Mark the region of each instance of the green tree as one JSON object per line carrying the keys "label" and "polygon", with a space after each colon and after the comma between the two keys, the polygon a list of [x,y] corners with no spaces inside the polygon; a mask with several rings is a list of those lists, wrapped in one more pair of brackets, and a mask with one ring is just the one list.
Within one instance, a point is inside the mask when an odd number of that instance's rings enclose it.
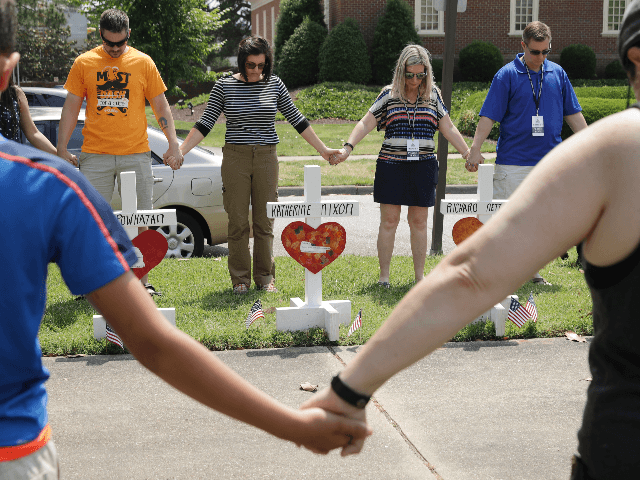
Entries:
{"label": "green tree", "polygon": [[75,42],[69,42],[70,28],[65,26],[66,22],[65,11],[75,2],[71,1],[64,1],[45,3],[39,0],[18,0],[16,4],[17,8],[19,29],[17,33],[18,49],[22,53],[18,71],[22,80],[38,80],[53,81],[55,77],[65,78],[78,52],[75,46]]}
{"label": "green tree", "polygon": [[318,60],[320,49],[327,35],[327,30],[319,24],[313,21],[309,17],[305,17],[304,21],[296,28],[294,32],[284,45],[280,58],[277,63],[277,67],[280,77],[288,88],[295,88],[301,86],[314,84],[317,82],[319,70]]}
{"label": "green tree", "polygon": [[372,53],[372,68],[375,84],[386,85],[391,83],[396,62],[403,48],[409,43],[420,44],[420,38],[414,25],[414,12],[405,0],[388,0],[383,14],[379,19],[374,33]]}
{"label": "green tree", "polygon": [[[251,35],[251,4],[246,0],[218,0],[217,7],[221,14],[221,18],[225,23],[214,32],[218,42],[223,43],[222,48],[216,54],[217,56],[228,57],[237,55],[237,47],[240,41],[247,36]],[[214,3],[209,5],[215,5]]]}
{"label": "green tree", "polygon": [[371,79],[371,68],[366,45],[362,34],[356,21],[350,18],[345,18],[345,20],[330,31],[320,50],[320,65],[319,81],[335,81],[365,84]]}
{"label": "green tree", "polygon": [[86,11],[91,26],[99,29],[99,18],[102,12],[109,8],[117,8],[126,12],[129,17],[132,32],[129,44],[147,54],[153,59],[170,93],[181,93],[177,86],[177,81],[201,81],[206,79],[205,60],[213,51],[219,51],[221,46],[210,33],[219,29],[224,22],[217,8],[209,11],[204,0],[128,0],[94,0]]}
{"label": "green tree", "polygon": [[308,16],[311,20],[321,25],[326,29],[326,24],[324,20],[324,13],[321,5],[318,0],[281,0],[279,16],[276,25],[276,32],[274,44],[274,54],[276,62],[280,57],[281,51],[286,42],[298,26],[303,22],[304,18]]}

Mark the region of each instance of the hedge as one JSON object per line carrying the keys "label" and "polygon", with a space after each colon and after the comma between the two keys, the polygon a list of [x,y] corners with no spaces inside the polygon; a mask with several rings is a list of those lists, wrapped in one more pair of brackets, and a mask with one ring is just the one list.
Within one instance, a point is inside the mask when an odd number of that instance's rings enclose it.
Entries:
{"label": "hedge", "polygon": [[[626,87],[583,87],[574,89],[583,110],[582,112],[588,125],[600,119],[626,109]],[[459,118],[457,120],[457,128],[463,135],[474,136],[479,118],[479,113],[489,89],[471,94],[461,105]],[[499,123],[495,122],[488,139],[497,140],[499,136]],[[567,123],[563,121],[562,138],[566,139],[573,133]]]}

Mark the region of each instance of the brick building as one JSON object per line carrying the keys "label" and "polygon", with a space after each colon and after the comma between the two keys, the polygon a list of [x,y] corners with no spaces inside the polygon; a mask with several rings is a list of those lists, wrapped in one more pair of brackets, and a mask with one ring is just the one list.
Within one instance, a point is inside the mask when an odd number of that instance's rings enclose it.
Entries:
{"label": "brick building", "polygon": [[[468,0],[465,13],[457,13],[455,53],[457,57],[460,50],[474,40],[488,41],[499,47],[506,61],[511,61],[517,52],[521,51],[520,40],[522,31],[529,22],[539,20],[549,25],[553,34],[551,60],[558,61],[561,50],[570,44],[581,43],[592,47],[596,54],[598,71],[603,70],[608,63],[617,59],[616,42],[620,22],[626,5],[631,0]],[[330,29],[348,17],[355,19],[360,26],[367,44],[371,47],[377,19],[383,12],[387,0],[319,0],[324,7],[325,21]],[[445,13],[436,11],[434,7],[438,0],[406,0],[415,13],[415,24],[424,46],[431,52],[434,58],[443,58],[444,40]],[[279,9],[280,0],[250,0],[252,7],[252,32],[273,41]]]}

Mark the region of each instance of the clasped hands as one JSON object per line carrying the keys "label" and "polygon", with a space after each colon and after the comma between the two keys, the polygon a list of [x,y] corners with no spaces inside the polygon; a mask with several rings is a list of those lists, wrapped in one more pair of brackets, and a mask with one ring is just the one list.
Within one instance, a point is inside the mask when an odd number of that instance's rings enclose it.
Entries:
{"label": "clasped hands", "polygon": [[184,161],[184,157],[180,149],[177,145],[173,146],[170,145],[167,151],[163,155],[164,164],[170,166],[174,170],[178,170],[182,165]]}
{"label": "clasped hands", "polygon": [[466,159],[465,166],[466,170],[471,173],[478,171],[478,165],[484,163],[484,158],[478,149],[471,148],[469,151],[470,153]]}
{"label": "clasped hands", "polygon": [[346,148],[342,148],[338,150],[336,149],[326,149],[324,153],[322,154],[323,158],[329,162],[329,164],[334,166],[346,160],[350,153]]}

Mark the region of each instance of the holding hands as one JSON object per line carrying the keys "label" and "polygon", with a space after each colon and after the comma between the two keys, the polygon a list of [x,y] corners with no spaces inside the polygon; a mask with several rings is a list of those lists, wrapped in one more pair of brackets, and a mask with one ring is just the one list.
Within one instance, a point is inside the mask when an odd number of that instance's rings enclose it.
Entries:
{"label": "holding hands", "polygon": [[466,161],[465,166],[466,170],[472,173],[478,171],[478,165],[484,163],[484,158],[481,154],[479,148],[475,148],[472,146],[466,153],[463,157]]}
{"label": "holding hands", "polygon": [[178,170],[182,165],[184,161],[184,157],[178,145],[170,145],[169,148],[163,155],[164,164],[170,166],[174,170]]}
{"label": "holding hands", "polygon": [[337,153],[331,156],[332,157],[328,160],[330,164],[335,166],[336,165],[346,160],[349,156],[351,152],[352,151],[347,148],[349,147],[344,147],[339,150],[336,151]]}

